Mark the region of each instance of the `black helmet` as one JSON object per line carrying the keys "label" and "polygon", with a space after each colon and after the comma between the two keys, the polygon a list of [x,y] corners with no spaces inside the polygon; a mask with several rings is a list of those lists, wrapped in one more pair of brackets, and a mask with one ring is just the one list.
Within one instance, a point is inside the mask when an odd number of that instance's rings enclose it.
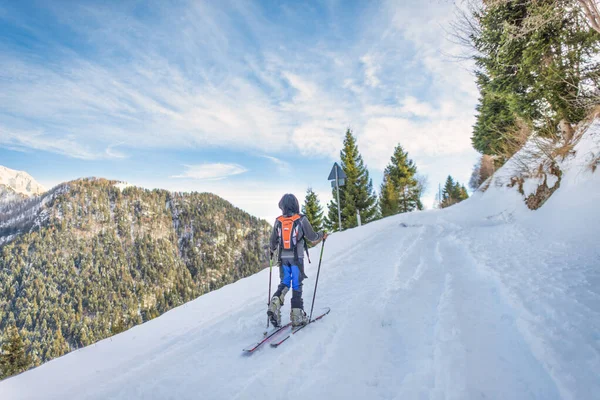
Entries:
{"label": "black helmet", "polygon": [[298,199],[292,194],[285,194],[281,199],[279,203],[279,207],[282,212],[282,214],[288,216],[301,213],[300,212]]}

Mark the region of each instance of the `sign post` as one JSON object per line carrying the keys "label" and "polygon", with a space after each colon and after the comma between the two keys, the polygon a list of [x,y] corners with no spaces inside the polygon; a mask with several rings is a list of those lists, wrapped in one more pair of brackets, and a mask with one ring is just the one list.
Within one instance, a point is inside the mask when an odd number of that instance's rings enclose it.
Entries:
{"label": "sign post", "polygon": [[345,179],[348,177],[336,162],[333,167],[329,175],[328,180],[332,181],[332,187],[335,187],[337,192],[337,200],[338,216],[339,230],[342,231],[341,214],[341,207],[339,193],[339,187],[345,185]]}

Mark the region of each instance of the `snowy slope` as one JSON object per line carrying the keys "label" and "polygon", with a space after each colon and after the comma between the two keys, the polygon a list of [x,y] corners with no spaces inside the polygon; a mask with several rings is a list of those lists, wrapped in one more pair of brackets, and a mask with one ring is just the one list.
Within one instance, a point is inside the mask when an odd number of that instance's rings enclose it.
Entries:
{"label": "snowy slope", "polygon": [[44,193],[45,191],[44,187],[38,183],[28,174],[26,172],[13,170],[0,165],[0,199],[3,197],[15,199],[14,193],[28,197],[38,195]]}
{"label": "snowy slope", "polygon": [[[502,399],[596,399],[600,390],[600,173],[591,173],[588,157],[600,154],[600,122],[596,122],[576,147],[577,155],[564,161],[561,186],[539,211],[530,211],[515,188],[494,186],[451,208],[395,216],[329,237],[325,249],[316,307],[330,306],[333,312],[276,349],[265,347],[250,357],[241,356],[241,349],[259,338],[264,330],[268,270],[206,295],[145,324],[0,383],[0,399]],[[309,309],[316,276],[317,247],[306,273],[311,277],[305,283],[305,301]],[[289,297],[284,308],[284,319],[288,319]]]}
{"label": "snowy slope", "polygon": [[3,205],[13,202],[21,200],[26,196],[20,194],[16,192],[10,187],[3,185],[0,184],[0,207]]}

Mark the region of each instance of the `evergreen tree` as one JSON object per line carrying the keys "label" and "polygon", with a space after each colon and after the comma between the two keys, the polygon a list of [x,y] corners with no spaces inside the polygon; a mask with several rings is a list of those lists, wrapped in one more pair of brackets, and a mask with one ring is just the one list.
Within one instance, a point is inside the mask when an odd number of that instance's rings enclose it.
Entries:
{"label": "evergreen tree", "polygon": [[[586,108],[599,102],[593,88],[598,86],[600,78],[600,65],[594,55],[600,50],[600,35],[588,26],[582,9],[572,0],[504,1],[484,2],[482,8],[473,14],[477,27],[469,37],[477,53],[474,57],[478,69],[477,78],[480,94],[477,117],[472,139],[474,147],[483,154],[510,156],[515,149],[510,144],[518,121],[540,133],[554,130],[560,120],[569,123],[577,123],[585,116]],[[506,155],[506,149],[512,150]]]}
{"label": "evergreen tree", "polygon": [[[368,223],[376,218],[377,208],[376,206],[377,198],[373,193],[373,186],[367,169],[359,152],[356,144],[356,140],[349,128],[345,136],[343,148],[340,153],[341,163],[341,167],[347,176],[345,185],[340,187],[340,194],[342,229],[347,229],[357,226],[357,212],[360,213],[361,223]],[[336,188],[333,188],[333,199],[329,204],[328,216],[326,222],[327,228],[333,231],[338,231],[338,209]]]}
{"label": "evergreen tree", "polygon": [[55,337],[50,350],[52,358],[56,358],[61,356],[69,352],[69,348],[63,335],[60,327],[59,326],[56,332]]}
{"label": "evergreen tree", "polygon": [[451,176],[448,176],[443,189],[441,201],[439,205],[440,208],[445,208],[455,204],[464,200],[468,198],[468,194],[466,188],[458,182],[454,180]]}
{"label": "evergreen tree", "polygon": [[325,217],[324,224],[327,230],[331,232],[339,231],[338,212],[337,200],[336,193],[336,188],[333,191],[333,199],[328,203],[328,207],[327,216]]}
{"label": "evergreen tree", "polygon": [[7,330],[4,344],[2,346],[0,353],[0,378],[5,378],[24,371],[30,367],[32,362],[31,356],[26,354],[25,345],[17,328],[14,325]]}
{"label": "evergreen tree", "polygon": [[460,184],[456,181],[453,193],[453,197],[459,202],[468,198],[468,194],[464,185]]}
{"label": "evergreen tree", "polygon": [[417,169],[412,160],[408,158],[408,153],[404,151],[401,145],[397,145],[389,163],[384,172],[384,181],[382,184],[380,194],[380,209],[383,217],[387,216],[411,211],[424,208],[420,200],[422,190],[415,176]]}
{"label": "evergreen tree", "polygon": [[380,189],[380,198],[379,203],[381,216],[384,217],[397,214],[399,209],[399,203],[398,192],[395,187],[388,173],[384,171],[384,175],[383,182]]}
{"label": "evergreen tree", "polygon": [[455,190],[455,183],[453,178],[449,175],[445,183],[444,188],[442,192],[442,197],[440,205],[441,209],[449,206],[455,203],[451,203]]}
{"label": "evergreen tree", "polygon": [[306,194],[304,204],[302,207],[302,212],[307,218],[313,228],[317,232],[323,230],[323,222],[324,213],[322,207],[320,203],[317,194],[311,189],[313,188],[308,188]]}

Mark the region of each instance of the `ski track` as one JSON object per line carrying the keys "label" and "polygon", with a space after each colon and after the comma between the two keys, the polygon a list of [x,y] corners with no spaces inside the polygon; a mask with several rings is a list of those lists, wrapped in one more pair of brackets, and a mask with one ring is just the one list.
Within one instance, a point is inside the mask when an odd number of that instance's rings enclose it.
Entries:
{"label": "ski track", "polygon": [[[600,369],[600,297],[598,291],[600,280],[600,252],[596,249],[596,257],[585,256],[580,253],[581,243],[577,246],[562,240],[549,241],[538,232],[514,227],[504,238],[508,247],[515,249],[513,254],[500,258],[497,254],[481,251],[483,245],[480,241],[473,249],[480,259],[486,259],[491,266],[483,272],[495,281],[502,298],[516,310],[515,316],[517,328],[535,356],[553,381],[561,397],[565,399],[594,399],[600,392],[600,380],[598,376]],[[580,381],[587,381],[592,383],[581,386]],[[596,243],[589,243],[590,248],[597,248]],[[501,259],[501,262],[492,262],[491,259]],[[524,242],[529,249],[522,249]],[[516,269],[521,274],[513,274]],[[534,247],[541,250],[531,251]]]}

